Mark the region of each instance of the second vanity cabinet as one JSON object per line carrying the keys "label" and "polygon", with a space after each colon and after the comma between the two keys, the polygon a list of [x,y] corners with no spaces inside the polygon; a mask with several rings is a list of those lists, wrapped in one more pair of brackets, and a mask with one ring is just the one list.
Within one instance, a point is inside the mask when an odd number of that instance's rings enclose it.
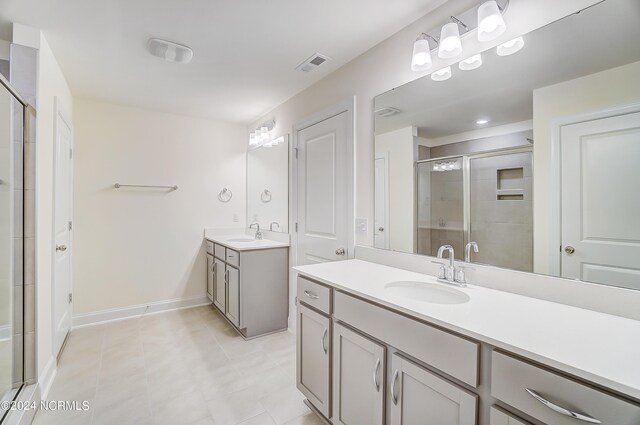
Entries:
{"label": "second vanity cabinet", "polygon": [[215,241],[207,241],[207,264],[208,268],[207,291],[214,305],[246,339],[287,329],[288,324],[288,248],[284,247],[246,250],[235,250]]}
{"label": "second vanity cabinet", "polygon": [[334,425],[408,425],[429,423],[440,425],[576,425],[582,423],[599,423],[605,425],[640,425],[640,404],[608,392],[542,365],[452,332],[299,275],[297,282],[298,347],[297,358],[297,385],[317,412]]}

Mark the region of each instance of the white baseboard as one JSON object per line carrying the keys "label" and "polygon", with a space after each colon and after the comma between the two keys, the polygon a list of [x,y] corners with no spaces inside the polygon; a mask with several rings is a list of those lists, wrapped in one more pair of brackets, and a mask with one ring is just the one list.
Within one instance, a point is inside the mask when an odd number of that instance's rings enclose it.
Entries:
{"label": "white baseboard", "polygon": [[206,295],[194,297],[168,300],[157,302],[126,307],[106,310],[82,314],[74,315],[72,321],[73,328],[88,326],[107,322],[139,317],[149,314],[162,312],[211,304],[211,302]]}
{"label": "white baseboard", "polygon": [[48,394],[54,381],[55,377],[57,373],[57,363],[55,358],[52,355],[40,375],[38,382],[41,389],[41,400],[47,400]]}

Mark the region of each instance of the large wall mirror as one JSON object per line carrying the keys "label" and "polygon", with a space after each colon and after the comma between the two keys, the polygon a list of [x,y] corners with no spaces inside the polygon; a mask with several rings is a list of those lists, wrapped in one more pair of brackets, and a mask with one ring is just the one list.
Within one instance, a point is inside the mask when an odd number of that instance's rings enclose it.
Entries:
{"label": "large wall mirror", "polygon": [[640,88],[640,3],[636,0],[607,0],[523,36],[524,47],[511,55],[499,56],[494,48],[482,53],[482,66],[466,71],[452,65],[453,77],[443,82],[427,76],[375,97],[375,247],[434,256],[441,245],[452,244],[457,259],[523,271],[547,274],[640,290]]}
{"label": "large wall mirror", "polygon": [[288,134],[275,139],[269,143],[249,150],[247,154],[247,215],[248,225],[252,223],[259,223],[261,229],[270,230],[278,232],[288,233],[288,220],[289,200],[288,196],[289,174],[289,147]]}

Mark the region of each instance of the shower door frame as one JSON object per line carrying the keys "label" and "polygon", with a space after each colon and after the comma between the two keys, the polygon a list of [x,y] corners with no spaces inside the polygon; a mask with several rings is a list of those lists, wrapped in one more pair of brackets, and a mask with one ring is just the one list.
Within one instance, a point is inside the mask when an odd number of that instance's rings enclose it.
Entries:
{"label": "shower door frame", "polygon": [[[461,159],[462,161],[463,210],[463,246],[470,242],[471,238],[471,176],[470,161],[474,159],[522,153],[532,153],[531,161],[533,170],[533,145],[519,146],[495,149],[476,153],[445,156],[415,161],[414,166],[414,185],[415,189],[414,198],[414,214],[415,218],[414,239],[414,252],[418,252],[418,223],[417,219],[419,216],[418,207],[419,209],[418,196],[419,184],[418,167],[420,164],[425,163],[455,159]],[[459,259],[464,260],[464,256],[461,255]],[[534,201],[532,199],[532,209]]]}

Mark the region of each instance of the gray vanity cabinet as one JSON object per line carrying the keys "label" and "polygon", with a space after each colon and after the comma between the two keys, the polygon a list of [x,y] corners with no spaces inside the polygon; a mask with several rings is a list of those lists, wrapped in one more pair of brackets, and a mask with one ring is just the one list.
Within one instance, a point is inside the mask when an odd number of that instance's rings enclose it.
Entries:
{"label": "gray vanity cabinet", "polygon": [[225,274],[227,299],[226,302],[227,306],[226,311],[226,316],[236,327],[240,327],[240,295],[239,274],[239,270],[231,266],[227,265]]}
{"label": "gray vanity cabinet", "polygon": [[208,251],[213,254],[213,304],[243,337],[248,339],[284,330],[288,328],[288,247],[281,247],[239,250],[211,241],[211,248],[208,244]]}
{"label": "gray vanity cabinet", "polygon": [[492,406],[490,409],[490,425],[530,425],[530,424],[514,417],[507,413]]}
{"label": "gray vanity cabinet", "polygon": [[207,296],[212,302],[213,299],[215,276],[214,258],[211,254],[207,254]]}
{"label": "gray vanity cabinet", "polygon": [[393,354],[391,358],[391,366],[392,376],[388,392],[390,411],[390,425],[423,425],[426,417],[432,424],[445,425],[469,425],[477,423],[477,396],[467,392],[397,354]]}
{"label": "gray vanity cabinet", "polygon": [[330,419],[330,352],[330,321],[329,317],[319,313],[299,303],[297,309],[297,371],[296,375],[297,387],[320,413]]}
{"label": "gray vanity cabinet", "polygon": [[226,312],[226,274],[225,263],[221,260],[217,258],[214,258],[214,271],[213,275],[214,279],[214,297],[213,301],[215,306],[222,312]]}
{"label": "gray vanity cabinet", "polygon": [[353,331],[340,323],[334,323],[333,334],[333,425],[356,425],[360,424],[375,425],[384,425],[384,378],[386,369],[385,352],[385,347],[364,336]]}

